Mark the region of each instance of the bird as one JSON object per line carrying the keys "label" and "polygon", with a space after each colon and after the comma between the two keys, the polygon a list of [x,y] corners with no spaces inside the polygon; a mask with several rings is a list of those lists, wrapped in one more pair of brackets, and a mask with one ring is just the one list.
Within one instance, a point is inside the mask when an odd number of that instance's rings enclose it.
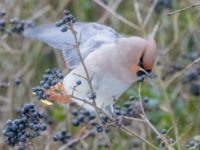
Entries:
{"label": "bird", "polygon": [[[149,35],[146,39],[139,36],[125,36],[117,32],[113,28],[99,23],[93,22],[88,23],[84,22],[75,22],[72,27],[76,33],[78,41],[75,40],[73,33],[68,30],[65,32],[61,31],[63,26],[57,27],[53,23],[41,25],[31,28],[26,29],[24,32],[24,36],[33,39],[41,41],[56,49],[61,50],[67,67],[70,71],[64,78],[63,81],[55,85],[52,89],[46,91],[52,95],[48,98],[55,102],[68,103],[75,102],[81,106],[89,110],[94,111],[95,107],[90,104],[94,103],[96,107],[108,113],[112,113],[114,104],[129,87],[140,80],[143,75],[148,74],[152,69],[154,64],[156,53],[156,43],[153,36]],[[78,44],[81,57],[79,55],[74,44]],[[55,89],[60,89],[61,94],[54,93]],[[87,76],[91,78],[88,81],[86,78]]]}

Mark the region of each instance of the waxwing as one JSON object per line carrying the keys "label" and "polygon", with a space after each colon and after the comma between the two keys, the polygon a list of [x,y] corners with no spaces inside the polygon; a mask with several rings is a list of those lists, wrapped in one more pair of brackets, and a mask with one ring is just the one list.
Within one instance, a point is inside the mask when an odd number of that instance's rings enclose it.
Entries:
{"label": "waxwing", "polygon": [[[77,34],[76,34],[79,41],[80,52],[87,70],[88,74],[91,78],[91,83],[93,91],[91,94],[91,88],[87,80],[85,79],[87,75],[82,64],[80,59],[74,46],[75,42],[73,34],[69,31],[65,32],[61,32],[61,27],[57,27],[53,24],[47,24],[24,30],[24,35],[33,39],[36,39],[44,42],[56,49],[62,50],[65,62],[70,71],[65,77],[63,81],[55,86],[54,89],[58,89],[62,91],[62,95],[57,94],[52,90],[46,91],[52,95],[48,98],[58,102],[69,103],[74,101],[90,110],[95,109],[91,105],[80,100],[83,99],[92,103],[95,99],[96,106],[108,112],[111,110],[113,105],[130,86],[139,80],[141,76],[151,71],[155,58],[156,44],[152,35],[145,39],[138,36],[125,37],[118,33],[108,26],[96,23],[86,23],[76,22],[73,26]],[[77,81],[79,84],[77,87]],[[76,89],[72,88],[76,86]]]}

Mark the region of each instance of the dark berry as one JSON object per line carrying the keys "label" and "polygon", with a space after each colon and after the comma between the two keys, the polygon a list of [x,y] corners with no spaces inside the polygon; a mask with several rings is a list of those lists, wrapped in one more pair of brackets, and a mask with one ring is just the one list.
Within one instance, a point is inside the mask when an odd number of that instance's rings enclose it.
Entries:
{"label": "dark berry", "polygon": [[46,69],[45,72],[45,74],[51,74],[51,69]]}
{"label": "dark berry", "polygon": [[0,26],[1,28],[5,27],[6,23],[4,19],[0,19]]}
{"label": "dark berry", "polygon": [[61,131],[57,133],[53,136],[53,140],[54,142],[58,142],[58,141],[63,143],[67,143],[67,142],[71,137],[67,132],[66,130],[61,130]]}
{"label": "dark berry", "polygon": [[103,127],[99,125],[97,125],[96,128],[97,132],[100,132],[98,133],[103,132]]}
{"label": "dark berry", "polygon": [[68,29],[67,25],[66,27],[65,25],[61,30],[61,32],[66,32]]}
{"label": "dark berry", "polygon": [[190,90],[193,95],[198,96],[200,95],[200,85],[198,84],[194,84],[196,83],[192,84]]}
{"label": "dark berry", "polygon": [[89,95],[89,99],[94,100],[96,99],[96,93],[92,93]]}
{"label": "dark berry", "polygon": [[64,10],[64,12],[63,12],[65,16],[71,15],[70,14],[69,10]]}
{"label": "dark berry", "polygon": [[63,19],[55,23],[56,26],[59,27],[65,24],[64,20]]}
{"label": "dark berry", "polygon": [[17,78],[15,81],[15,85],[19,85],[21,83],[21,79]]}
{"label": "dark berry", "polygon": [[167,132],[167,130],[165,129],[163,129],[159,132],[162,134],[166,134]]}
{"label": "dark berry", "polygon": [[79,79],[76,83],[77,86],[81,85],[81,81]]}
{"label": "dark berry", "polygon": [[79,126],[80,123],[78,119],[74,119],[73,121],[72,119],[72,125],[77,126]]}
{"label": "dark berry", "polygon": [[44,87],[42,88],[49,89],[50,87],[51,86],[47,83],[44,83],[42,86]]}
{"label": "dark berry", "polygon": [[0,18],[5,16],[6,15],[5,11],[0,11]]}

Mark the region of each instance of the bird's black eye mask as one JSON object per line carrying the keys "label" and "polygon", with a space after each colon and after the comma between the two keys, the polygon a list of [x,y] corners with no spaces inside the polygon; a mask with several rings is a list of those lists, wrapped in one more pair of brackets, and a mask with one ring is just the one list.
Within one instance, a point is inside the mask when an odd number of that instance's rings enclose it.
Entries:
{"label": "bird's black eye mask", "polygon": [[[143,62],[144,56],[144,54],[142,54],[142,56],[140,58],[138,65],[139,66],[147,72],[148,72],[148,73],[152,71],[150,70],[145,69],[144,64],[144,60]],[[140,70],[137,72],[137,76],[139,77],[147,75],[146,74],[144,71]]]}

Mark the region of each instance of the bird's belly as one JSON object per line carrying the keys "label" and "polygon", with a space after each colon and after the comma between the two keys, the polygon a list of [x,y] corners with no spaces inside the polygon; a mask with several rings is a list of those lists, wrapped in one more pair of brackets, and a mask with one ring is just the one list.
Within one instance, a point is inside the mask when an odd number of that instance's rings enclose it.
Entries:
{"label": "bird's belly", "polygon": [[[117,101],[119,97],[128,89],[130,85],[126,83],[123,82],[115,77],[111,74],[110,73],[102,72],[103,73],[94,74],[92,81],[92,86],[94,91],[96,95],[95,104],[96,102],[97,107],[101,108],[105,110],[115,102],[116,99]],[[91,93],[91,91],[89,85],[87,81],[81,77],[76,75],[75,76],[74,73],[67,76],[64,81],[65,83],[65,90],[70,96],[73,92],[73,97],[76,97],[87,100],[87,101],[92,102],[89,97]],[[90,110],[94,110],[94,107],[88,104],[83,104],[85,103],[81,101],[76,99],[77,98],[71,98],[75,101],[80,105],[83,105],[85,108]],[[77,86],[76,85],[77,81],[81,81],[81,85]],[[75,88],[73,91],[73,87],[75,87]]]}
{"label": "bird's belly", "polygon": [[100,107],[105,108],[113,104],[114,104],[115,101],[118,100],[121,95],[127,90],[130,85],[129,85],[126,83],[125,83],[120,80],[109,74],[105,74],[100,78],[102,79],[96,79],[98,80],[93,82],[97,82],[99,83],[94,84],[94,88],[96,84],[98,84],[98,87],[94,90],[96,90],[96,96],[97,94],[96,103],[99,108]]}

